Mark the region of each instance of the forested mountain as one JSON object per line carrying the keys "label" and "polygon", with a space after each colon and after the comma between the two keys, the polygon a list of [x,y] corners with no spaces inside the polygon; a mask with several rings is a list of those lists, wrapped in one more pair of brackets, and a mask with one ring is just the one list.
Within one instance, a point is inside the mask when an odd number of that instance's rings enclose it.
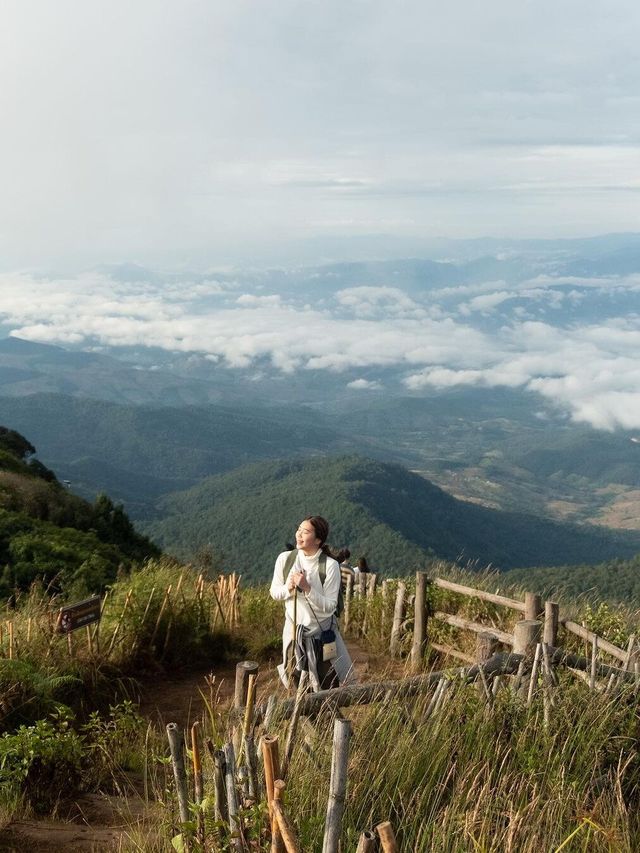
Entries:
{"label": "forested mountain", "polygon": [[26,589],[37,578],[54,589],[81,594],[98,591],[114,578],[120,566],[129,567],[132,561],[159,554],[158,549],[135,529],[121,506],[115,504],[105,495],[100,495],[93,505],[70,493],[57,479],[54,473],[34,458],[35,447],[19,433],[6,427],[0,427],[0,586],[0,596],[6,596],[18,589]]}
{"label": "forested mountain", "polygon": [[31,437],[43,459],[58,472],[59,478],[71,481],[72,490],[91,500],[102,490],[115,500],[124,502],[134,518],[152,514],[155,500],[163,494],[187,488],[209,475],[224,472],[255,460],[274,458],[290,453],[302,455],[353,450],[353,445],[312,411],[296,406],[267,409],[248,406],[170,407],[133,406],[62,395],[41,394],[14,398],[0,398],[0,417]]}
{"label": "forested mountain", "polygon": [[640,555],[627,560],[617,559],[593,565],[587,563],[575,566],[541,567],[510,572],[509,579],[516,583],[537,591],[549,598],[561,596],[567,599],[574,599],[578,596],[593,597],[618,602],[624,602],[636,609],[640,600]]}
{"label": "forested mountain", "polygon": [[227,569],[235,569],[254,580],[268,578],[276,555],[293,536],[294,528],[305,514],[324,514],[332,524],[331,541],[335,546],[348,546],[354,556],[365,554],[372,564],[388,574],[410,573],[433,557],[468,560],[505,569],[521,566],[569,564],[636,554],[640,549],[640,533],[615,534],[602,527],[562,525],[531,515],[502,512],[456,500],[431,483],[401,467],[356,457],[258,463],[207,480],[190,490],[164,498],[159,504],[162,520],[146,525],[145,531],[160,544],[187,558],[199,549],[210,548]]}

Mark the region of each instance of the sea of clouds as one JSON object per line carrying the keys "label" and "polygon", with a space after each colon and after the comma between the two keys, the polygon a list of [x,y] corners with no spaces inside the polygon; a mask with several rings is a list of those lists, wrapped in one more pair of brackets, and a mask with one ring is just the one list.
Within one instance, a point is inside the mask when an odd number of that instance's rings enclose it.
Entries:
{"label": "sea of clouds", "polygon": [[10,334],[33,341],[83,348],[155,347],[174,353],[197,353],[220,365],[243,369],[268,359],[277,371],[324,370],[345,375],[345,384],[353,389],[421,392],[457,386],[528,388],[568,411],[573,419],[604,430],[640,428],[640,310],[640,275],[584,278],[541,275],[517,283],[497,281],[428,288],[420,292],[397,283],[328,288],[312,293],[304,286],[273,293],[260,275],[221,275],[123,280],[101,270],[66,278],[45,278],[23,273],[0,274],[0,322]]}

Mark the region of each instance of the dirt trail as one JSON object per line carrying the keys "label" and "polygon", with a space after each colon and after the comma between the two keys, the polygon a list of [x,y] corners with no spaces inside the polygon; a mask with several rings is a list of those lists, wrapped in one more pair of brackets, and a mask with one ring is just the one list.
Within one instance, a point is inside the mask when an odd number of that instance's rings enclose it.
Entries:
{"label": "dirt trail", "polygon": [[[142,798],[132,796],[127,799],[97,794],[83,796],[71,803],[62,820],[24,820],[11,822],[0,833],[0,850],[15,853],[60,853],[67,851],[78,853],[96,853],[118,849],[118,844],[139,827],[144,826],[147,807]],[[140,713],[160,729],[171,721],[185,728],[202,716],[207,702],[211,702],[211,686],[206,677],[214,674],[213,693],[219,711],[227,708],[233,700],[235,681],[235,664],[229,664],[210,670],[205,669],[188,673],[158,676],[155,680],[143,684]],[[353,641],[348,644],[358,679],[362,681],[372,680],[372,669],[377,669],[377,663]],[[262,666],[258,680],[257,701],[262,703],[273,691],[282,690],[274,666]]]}

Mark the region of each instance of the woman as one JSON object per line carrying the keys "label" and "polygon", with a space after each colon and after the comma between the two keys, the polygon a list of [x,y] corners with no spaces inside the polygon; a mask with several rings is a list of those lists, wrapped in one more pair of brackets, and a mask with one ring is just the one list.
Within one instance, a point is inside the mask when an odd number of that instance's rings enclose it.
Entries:
{"label": "woman", "polygon": [[[300,672],[308,671],[311,688],[315,691],[337,686],[353,680],[353,668],[348,652],[339,632],[335,615],[341,580],[340,568],[327,544],[329,523],[319,515],[304,518],[296,532],[296,550],[282,552],[277,558],[270,593],[274,600],[285,602],[285,622],[283,632],[283,663],[277,667],[284,686],[289,687],[289,669],[293,671],[294,682],[298,680]],[[323,646],[321,633],[332,630],[335,635],[335,648]]]}

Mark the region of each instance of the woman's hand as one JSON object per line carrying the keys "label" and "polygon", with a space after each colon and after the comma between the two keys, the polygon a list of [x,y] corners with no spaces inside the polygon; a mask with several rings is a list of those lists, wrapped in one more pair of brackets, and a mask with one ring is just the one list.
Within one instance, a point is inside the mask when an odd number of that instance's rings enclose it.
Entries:
{"label": "woman's hand", "polygon": [[310,591],[311,587],[304,572],[300,571],[298,572],[294,572],[290,577],[288,584],[289,591],[293,591],[296,587],[303,592],[306,593]]}

